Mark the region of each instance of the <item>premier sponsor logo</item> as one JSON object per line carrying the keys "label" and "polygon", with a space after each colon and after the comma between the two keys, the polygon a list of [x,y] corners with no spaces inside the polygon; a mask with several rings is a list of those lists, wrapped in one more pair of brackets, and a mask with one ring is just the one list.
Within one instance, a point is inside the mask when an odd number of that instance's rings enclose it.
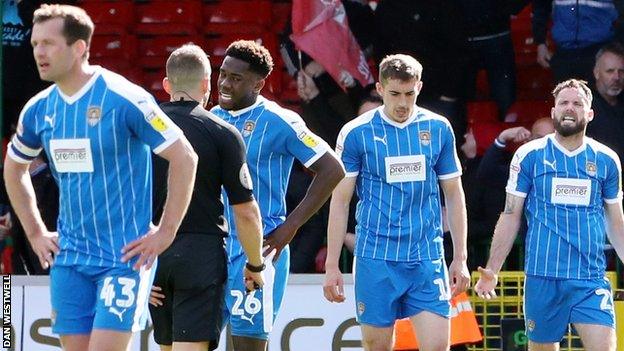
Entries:
{"label": "premier sponsor logo", "polygon": [[422,170],[423,166],[421,162],[417,162],[415,163],[404,163],[392,164],[390,167],[390,175],[396,175],[400,174],[405,175],[414,175],[419,174]]}
{"label": "premier sponsor logo", "polygon": [[426,159],[424,155],[411,155],[409,156],[401,156],[385,157],[386,176],[386,182],[391,183],[409,182],[418,181],[422,181],[426,180]]}
{"label": "premier sponsor logo", "polygon": [[573,196],[582,197],[587,195],[588,191],[587,187],[585,186],[577,186],[563,185],[559,185],[555,187],[555,195],[560,196]]}
{"label": "premier sponsor logo", "polygon": [[580,205],[585,206],[589,205],[592,191],[591,186],[591,179],[561,178],[556,177],[552,178],[551,201],[553,204],[572,205]]}
{"label": "premier sponsor logo", "polygon": [[66,148],[68,149],[58,149],[54,150],[54,157],[55,161],[70,162],[81,162],[87,160],[87,152],[86,148],[82,148],[72,149]]}
{"label": "premier sponsor logo", "polygon": [[55,168],[59,173],[72,172],[93,172],[93,162],[90,141],[89,139],[50,139],[50,151]]}

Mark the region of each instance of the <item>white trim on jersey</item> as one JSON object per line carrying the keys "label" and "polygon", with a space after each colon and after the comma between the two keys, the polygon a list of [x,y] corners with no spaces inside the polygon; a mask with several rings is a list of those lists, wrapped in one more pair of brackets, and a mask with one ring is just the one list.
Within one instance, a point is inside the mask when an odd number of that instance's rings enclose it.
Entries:
{"label": "white trim on jersey", "polygon": [[132,332],[136,332],[142,330],[147,319],[146,309],[156,269],[158,262],[157,258],[153,263],[152,267],[148,270],[146,270],[144,265],[140,268],[139,279],[140,280],[136,298],[136,309],[133,317]]}
{"label": "white trim on jersey", "polygon": [[438,175],[438,179],[441,180],[446,180],[456,178],[461,176],[462,174],[462,172],[461,171],[457,171],[449,174],[442,175]]}
{"label": "white trim on jersey", "polygon": [[63,99],[66,104],[71,105],[84,96],[89,89],[93,86],[101,74],[102,72],[102,67],[95,65],[89,67],[93,69],[93,73],[87,82],[87,83],[82,86],[77,92],[70,96],[64,94],[62,90],[58,87],[58,92],[59,96]]}
{"label": "white trim on jersey", "polygon": [[264,273],[265,284],[262,291],[263,293],[262,301],[263,323],[263,329],[265,333],[270,333],[272,329],[273,323],[274,305],[273,307],[275,276],[276,272],[275,268],[273,264],[273,258],[275,255],[275,250],[272,253],[268,255],[266,259],[269,263],[266,266]]}
{"label": "white trim on jersey", "polygon": [[400,122],[395,121],[385,114],[384,109],[385,105],[381,105],[379,109],[379,113],[382,119],[389,124],[397,128],[402,129],[403,129],[411,124],[417,117],[419,113],[418,108],[417,106],[414,106],[414,110],[413,108],[411,115],[405,120],[406,121]]}
{"label": "white trim on jersey", "polygon": [[32,159],[25,159],[20,156],[16,154],[12,147],[11,148],[12,143],[9,143],[7,150],[7,156],[8,156],[14,161],[21,164],[30,164],[32,161]]}

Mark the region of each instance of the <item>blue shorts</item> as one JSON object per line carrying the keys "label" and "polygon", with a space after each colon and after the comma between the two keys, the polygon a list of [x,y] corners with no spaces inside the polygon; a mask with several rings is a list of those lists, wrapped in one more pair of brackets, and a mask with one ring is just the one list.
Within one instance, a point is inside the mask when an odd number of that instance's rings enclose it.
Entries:
{"label": "blue shorts", "polygon": [[356,311],[357,322],[377,327],[389,327],[394,325],[395,320],[413,316],[423,311],[431,312],[447,318],[450,318],[450,293],[448,273],[444,260],[440,259],[432,261],[406,262],[395,262],[368,258],[356,257],[354,263],[354,272]]}
{"label": "blue shorts", "polygon": [[50,272],[50,282],[52,313],[52,331],[60,335],[81,334],[88,334],[94,329],[104,329],[126,332],[133,332],[145,329],[148,313],[148,298],[154,276],[155,267],[147,271],[143,269],[139,272],[135,272],[131,268],[123,267],[116,268],[87,266],[62,266],[54,265]]}
{"label": "blue shorts", "polygon": [[232,335],[248,337],[267,340],[282,302],[288,278],[290,259],[290,251],[287,245],[282,251],[277,262],[272,263],[272,255],[267,256],[265,260],[266,266],[264,273],[265,286],[261,289],[247,294],[245,290],[243,272],[246,261],[246,255],[241,255],[228,262],[228,279],[225,298],[224,322],[230,322]]}
{"label": "blue shorts", "polygon": [[578,280],[571,279],[563,280],[532,276],[527,276],[525,280],[524,306],[526,333],[530,341],[538,343],[547,343],[560,342],[566,332],[569,323],[596,324],[615,328],[614,304],[608,279]]}

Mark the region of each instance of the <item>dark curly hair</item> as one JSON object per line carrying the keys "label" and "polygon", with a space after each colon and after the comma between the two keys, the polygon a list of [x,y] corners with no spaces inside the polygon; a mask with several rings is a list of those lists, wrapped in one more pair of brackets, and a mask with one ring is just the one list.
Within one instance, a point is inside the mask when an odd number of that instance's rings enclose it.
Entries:
{"label": "dark curly hair", "polygon": [[258,74],[264,78],[265,78],[269,75],[273,68],[273,60],[268,50],[262,45],[250,40],[238,40],[229,45],[226,51],[226,55],[243,61],[248,63],[251,71]]}

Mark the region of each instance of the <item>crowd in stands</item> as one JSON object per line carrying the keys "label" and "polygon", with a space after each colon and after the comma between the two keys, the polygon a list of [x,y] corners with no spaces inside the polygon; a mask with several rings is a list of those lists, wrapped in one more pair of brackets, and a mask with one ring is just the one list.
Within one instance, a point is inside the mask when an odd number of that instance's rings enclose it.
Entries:
{"label": "crowd in stands", "polygon": [[[513,151],[524,142],[551,133],[553,129],[550,113],[552,102],[550,91],[555,83],[570,78],[581,78],[589,82],[593,90],[595,119],[589,124],[588,135],[608,145],[624,159],[624,94],[624,32],[620,23],[624,12],[617,0],[596,0],[571,4],[549,0],[380,0],[376,1],[342,0],[351,31],[368,61],[372,73],[383,57],[392,53],[405,53],[415,56],[424,66],[423,89],[416,104],[447,117],[453,126],[464,169],[463,178],[468,210],[469,267],[473,269],[484,264],[496,220],[503,208],[508,167]],[[284,105],[300,113],[310,128],[334,147],[337,135],[343,125],[360,114],[382,104],[372,85],[364,86],[346,71],[338,82],[328,73],[328,69],[297,48],[290,38],[290,2],[273,0],[186,1],[116,2],[78,1],[96,21],[96,35],[91,49],[92,61],[120,72],[150,90],[162,101],[161,81],[168,48],[193,40],[211,53],[213,72],[217,72],[225,45],[237,38],[260,38],[279,63],[265,90]],[[3,48],[2,79],[4,140],[13,133],[21,109],[28,99],[47,85],[38,78],[29,41],[32,13],[43,1],[3,0]],[[45,274],[32,252],[16,217],[12,213],[5,193],[0,195],[0,233],[3,249],[3,271],[18,274]],[[299,232],[292,243],[291,271],[295,273],[323,272],[328,209],[326,204]],[[31,174],[45,223],[52,231],[58,210],[58,191],[45,159],[41,157],[31,164]],[[295,164],[289,184],[287,201],[290,209],[304,196],[312,177],[302,164]],[[155,25],[141,17],[155,6],[166,6],[162,12],[191,11],[183,16],[184,26],[174,25],[177,35],[171,35],[172,27]],[[507,269],[522,270],[523,244],[518,241]],[[253,3],[258,19],[248,19],[240,11],[240,3]],[[343,272],[350,271],[348,250],[352,251],[353,237],[347,237]],[[350,219],[349,232],[354,233],[354,220]],[[122,22],[129,15],[132,23]],[[130,15],[125,12],[141,7]]]}

